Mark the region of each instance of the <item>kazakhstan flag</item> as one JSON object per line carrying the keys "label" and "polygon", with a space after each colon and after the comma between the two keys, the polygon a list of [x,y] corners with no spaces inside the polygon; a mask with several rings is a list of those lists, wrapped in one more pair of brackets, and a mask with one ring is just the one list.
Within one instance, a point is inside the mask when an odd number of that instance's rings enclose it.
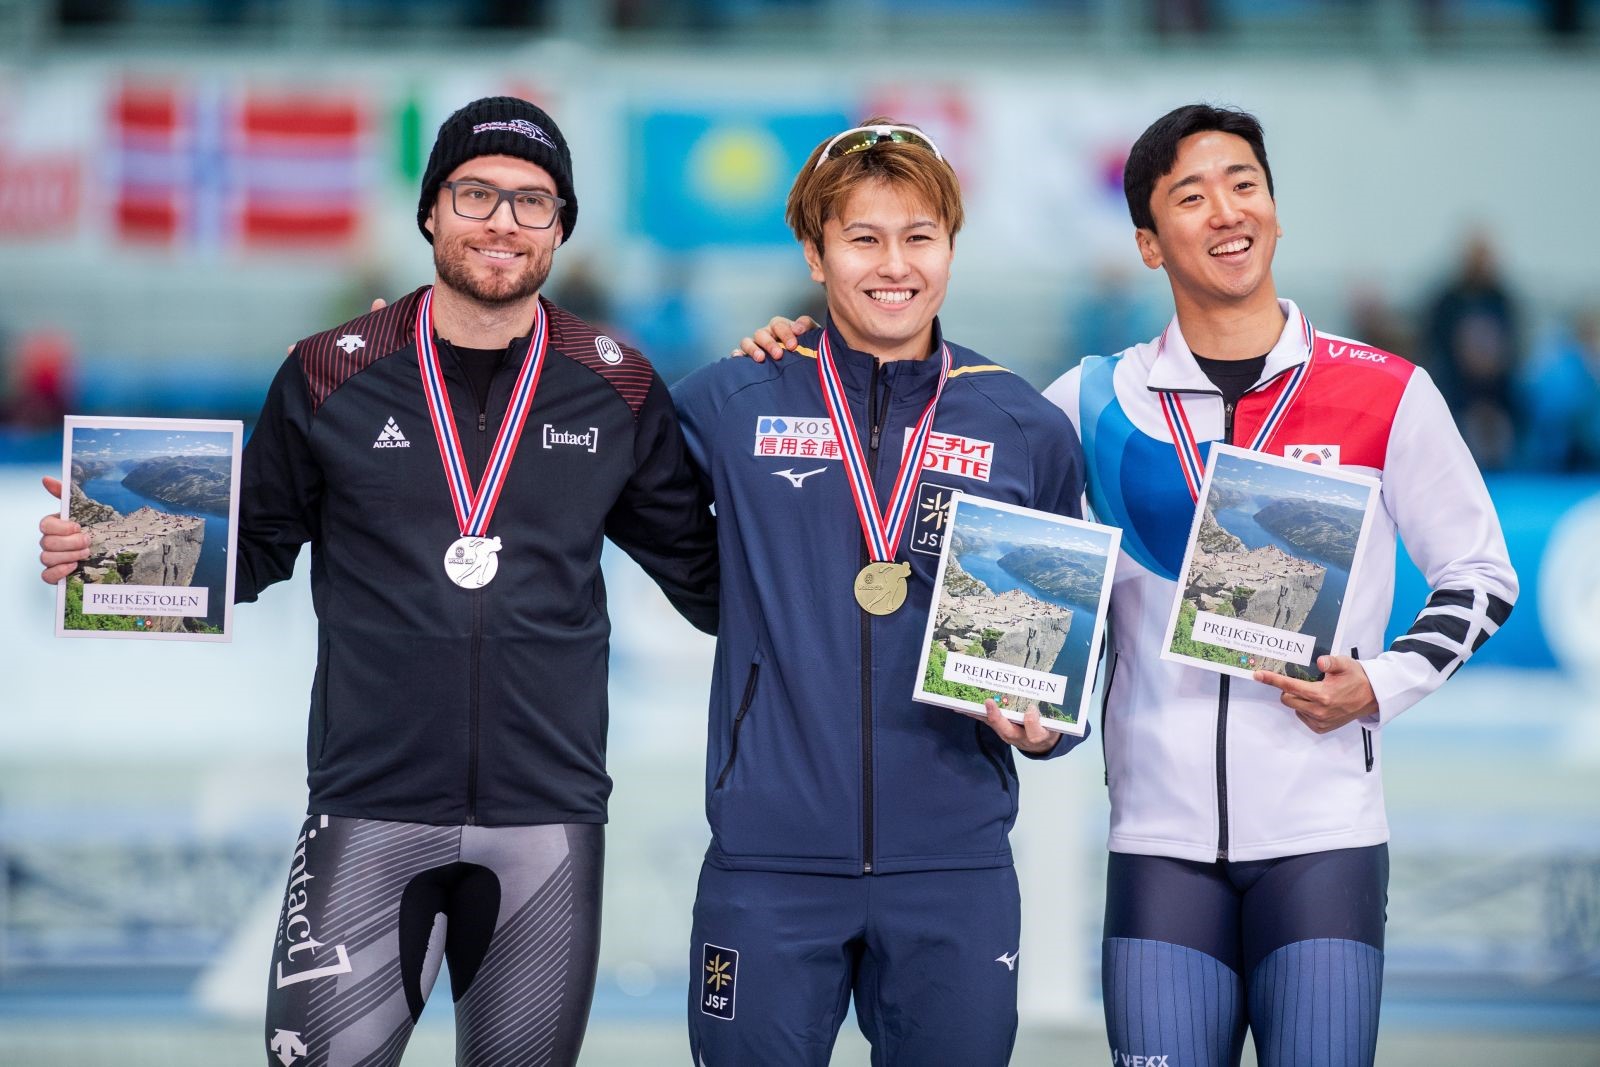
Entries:
{"label": "kazakhstan flag", "polygon": [[630,228],[665,248],[679,250],[721,246],[788,245],[794,238],[784,222],[784,206],[790,187],[812,148],[851,124],[845,110],[783,111],[720,109],[701,111],[637,112],[631,118]]}

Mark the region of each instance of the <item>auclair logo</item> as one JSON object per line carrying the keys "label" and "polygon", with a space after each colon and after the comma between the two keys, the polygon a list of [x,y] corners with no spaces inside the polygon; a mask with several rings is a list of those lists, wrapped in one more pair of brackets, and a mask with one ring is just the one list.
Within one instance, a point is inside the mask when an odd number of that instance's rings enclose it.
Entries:
{"label": "auclair logo", "polygon": [[552,449],[558,446],[569,446],[582,448],[590,453],[597,452],[598,429],[592,426],[582,433],[555,429],[552,424],[543,424],[543,448]]}
{"label": "auclair logo", "polygon": [[[296,843],[286,894],[283,918],[280,924],[279,937],[285,947],[284,957],[276,966],[276,985],[280,989],[293,984],[349,973],[353,970],[345,944],[330,945],[316,939],[308,909],[310,901],[306,885],[316,877],[308,869],[307,850],[309,841],[317,836],[317,829],[309,829],[301,834]],[[322,816],[319,828],[327,828],[327,816]]]}
{"label": "auclair logo", "polygon": [[410,443],[398,426],[394,418],[390,416],[374,443],[372,448],[410,448]]}
{"label": "auclair logo", "polygon": [[1345,358],[1385,364],[1388,358],[1388,354],[1361,347],[1330,342],[1329,349],[1330,358]]}
{"label": "auclair logo", "polygon": [[721,1019],[730,1020],[734,1018],[737,987],[738,951],[710,944],[705,942],[702,947],[702,988],[701,1009],[703,1013]]}
{"label": "auclair logo", "polygon": [[560,151],[550,135],[539,126],[525,119],[516,119],[507,121],[494,121],[477,124],[473,128],[472,133],[477,134],[493,131],[513,132],[544,144],[553,150]]}
{"label": "auclair logo", "polygon": [[346,334],[335,340],[335,345],[341,349],[347,354],[352,354],[357,350],[365,347],[364,339],[358,335],[352,334]]}
{"label": "auclair logo", "polygon": [[616,365],[622,363],[624,356],[619,345],[608,336],[601,335],[596,337],[594,344],[600,358],[609,365]]}

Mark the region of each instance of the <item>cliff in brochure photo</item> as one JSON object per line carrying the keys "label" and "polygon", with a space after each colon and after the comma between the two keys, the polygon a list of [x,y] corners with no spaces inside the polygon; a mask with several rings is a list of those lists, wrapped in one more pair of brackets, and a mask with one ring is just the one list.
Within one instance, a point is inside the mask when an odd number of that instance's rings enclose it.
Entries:
{"label": "cliff in brochure photo", "polygon": [[1050,672],[1071,628],[1073,610],[1043,602],[1018,589],[995,595],[986,584],[964,571],[953,556],[948,568],[938,615],[935,621],[934,640],[950,650],[1039,671]]}
{"label": "cliff in brochure photo", "polygon": [[[83,524],[91,539],[90,553],[71,580],[86,583],[184,587],[191,585],[205,539],[205,519],[195,516],[166,514],[144,506],[125,516],[87,496],[74,484],[71,488],[70,517]],[[182,617],[149,617],[144,627],[157,632],[178,632],[190,627]]]}
{"label": "cliff in brochure photo", "polygon": [[1212,508],[1207,508],[1202,520],[1185,595],[1198,609],[1236,617],[1262,625],[1298,632],[1316,601],[1327,572],[1323,566],[1293,557],[1271,545],[1247,551],[1242,541],[1219,524]]}

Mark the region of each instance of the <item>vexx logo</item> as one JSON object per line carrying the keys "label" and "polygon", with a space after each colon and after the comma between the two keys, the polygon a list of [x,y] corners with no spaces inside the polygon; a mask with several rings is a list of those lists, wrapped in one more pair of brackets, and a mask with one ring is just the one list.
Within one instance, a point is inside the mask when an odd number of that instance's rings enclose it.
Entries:
{"label": "vexx logo", "polygon": [[1168,1054],[1150,1055],[1131,1055],[1112,1048],[1112,1061],[1113,1067],[1171,1067],[1168,1061]]}

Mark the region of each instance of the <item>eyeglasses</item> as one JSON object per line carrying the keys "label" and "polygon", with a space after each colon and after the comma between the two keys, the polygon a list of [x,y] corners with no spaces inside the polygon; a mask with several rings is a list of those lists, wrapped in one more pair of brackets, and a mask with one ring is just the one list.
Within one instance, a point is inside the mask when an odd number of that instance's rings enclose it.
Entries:
{"label": "eyeglasses", "polygon": [[567,204],[563,198],[542,192],[525,190],[508,190],[480,183],[465,181],[445,181],[440,185],[451,190],[453,210],[460,216],[476,220],[486,220],[493,216],[502,202],[510,202],[514,221],[522,228],[542,229],[549,228],[556,220],[559,210]]}
{"label": "eyeglasses", "polygon": [[841,133],[828,142],[819,157],[816,168],[833,159],[868,149],[886,141],[916,145],[932,152],[936,159],[943,161],[943,156],[935,143],[919,130],[911,127],[896,125],[876,125],[852,128]]}

